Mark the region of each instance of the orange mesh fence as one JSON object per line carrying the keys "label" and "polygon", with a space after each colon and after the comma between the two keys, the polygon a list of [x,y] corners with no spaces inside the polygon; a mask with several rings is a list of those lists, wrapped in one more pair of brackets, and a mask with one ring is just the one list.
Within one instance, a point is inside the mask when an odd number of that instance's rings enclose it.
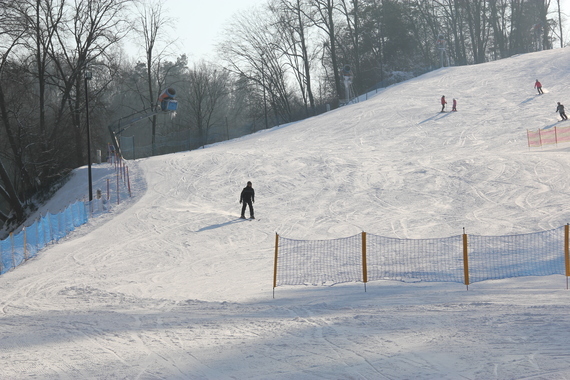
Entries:
{"label": "orange mesh fence", "polygon": [[526,276],[540,276],[556,274],[565,274],[564,239],[564,226],[557,229],[527,234],[504,236],[487,236],[469,235],[469,269],[471,282]]}
{"label": "orange mesh fence", "polygon": [[274,271],[274,287],[282,285],[322,284],[382,280],[441,282],[456,282],[468,285],[473,282],[524,276],[541,276],[559,274],[570,276],[570,228],[564,226],[556,229],[528,234],[498,236],[460,235],[446,238],[426,239],[398,239],[363,233],[351,237],[329,240],[295,240],[276,236]]}
{"label": "orange mesh fence", "polygon": [[555,126],[554,128],[544,129],[539,129],[535,132],[527,130],[527,139],[529,148],[532,147],[540,147],[544,145],[555,144],[566,142],[570,142],[570,126],[565,126],[561,127]]}
{"label": "orange mesh fence", "polygon": [[556,128],[557,132],[557,141],[560,142],[570,142],[570,126],[567,126],[563,127],[558,127]]}
{"label": "orange mesh fence", "polygon": [[330,240],[296,240],[279,237],[279,243],[278,258],[276,268],[276,286],[283,285],[292,285],[338,283],[347,282],[362,281],[362,267],[361,234],[350,237]]}
{"label": "orange mesh fence", "polygon": [[464,279],[463,268],[462,235],[439,239],[403,239],[391,238],[368,234],[367,243],[367,255],[368,277],[369,281],[385,279],[389,280],[412,281],[441,282],[454,282],[463,283]]}
{"label": "orange mesh fence", "polygon": [[541,147],[540,132],[540,130],[539,130],[535,132],[529,131],[527,129],[527,134],[528,146],[531,147]]}
{"label": "orange mesh fence", "polygon": [[555,144],[557,143],[556,128],[552,128],[554,129],[545,129],[540,131],[540,138],[542,145]]}

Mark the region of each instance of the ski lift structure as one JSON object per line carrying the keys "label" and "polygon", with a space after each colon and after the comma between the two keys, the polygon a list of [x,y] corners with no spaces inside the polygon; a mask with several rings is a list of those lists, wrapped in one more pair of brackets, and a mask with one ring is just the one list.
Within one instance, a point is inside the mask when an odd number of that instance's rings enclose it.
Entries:
{"label": "ski lift structure", "polygon": [[173,117],[175,117],[178,106],[177,100],[175,100],[176,94],[176,90],[170,87],[161,92],[154,107],[138,111],[115,121],[108,126],[113,145],[117,148],[117,152],[122,156],[121,147],[119,141],[119,136],[126,130],[133,125],[141,121],[152,117],[159,114],[169,114]]}
{"label": "ski lift structure", "polygon": [[446,48],[447,42],[443,34],[439,34],[436,42],[436,46],[439,51],[440,51],[440,55],[441,67],[444,67],[447,62],[447,66],[449,66],[449,57],[448,57]]}
{"label": "ski lift structure", "polygon": [[341,71],[343,79],[345,91],[345,98],[340,105],[347,105],[351,103],[358,103],[358,98],[354,90],[353,83],[354,75],[351,69],[350,65],[344,65]]}

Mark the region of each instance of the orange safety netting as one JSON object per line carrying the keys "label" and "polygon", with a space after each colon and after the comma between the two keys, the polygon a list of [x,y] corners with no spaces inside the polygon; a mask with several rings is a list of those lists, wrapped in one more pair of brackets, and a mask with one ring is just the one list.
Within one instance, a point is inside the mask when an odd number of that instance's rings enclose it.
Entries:
{"label": "orange safety netting", "polygon": [[570,126],[560,127],[555,126],[554,128],[544,129],[539,129],[536,131],[531,131],[527,130],[527,139],[529,148],[532,147],[540,147],[544,145],[555,144],[566,142],[570,142]]}

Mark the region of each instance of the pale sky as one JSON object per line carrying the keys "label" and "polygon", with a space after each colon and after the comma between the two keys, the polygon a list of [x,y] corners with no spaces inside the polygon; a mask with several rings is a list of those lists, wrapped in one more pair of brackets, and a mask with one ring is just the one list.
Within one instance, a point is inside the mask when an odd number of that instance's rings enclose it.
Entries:
{"label": "pale sky", "polygon": [[186,53],[191,61],[196,61],[202,58],[207,59],[209,54],[213,56],[217,40],[221,35],[224,25],[230,22],[233,15],[239,11],[246,11],[252,8],[266,3],[266,0],[207,0],[203,1],[189,0],[166,0],[165,7],[168,9],[170,17],[174,18],[177,37],[179,38],[180,45],[183,50],[182,53]]}
{"label": "pale sky", "polygon": [[[174,34],[178,39],[178,45],[182,53],[186,53],[191,61],[196,61],[202,58],[206,59],[213,58],[216,43],[221,36],[224,26],[230,22],[233,15],[239,11],[246,11],[264,4],[267,0],[207,0],[199,2],[194,0],[166,0],[165,6],[174,22]],[[561,4],[567,16],[564,40],[569,40],[570,34],[570,0],[562,0]],[[556,0],[551,0],[551,9],[554,10],[556,6]]]}

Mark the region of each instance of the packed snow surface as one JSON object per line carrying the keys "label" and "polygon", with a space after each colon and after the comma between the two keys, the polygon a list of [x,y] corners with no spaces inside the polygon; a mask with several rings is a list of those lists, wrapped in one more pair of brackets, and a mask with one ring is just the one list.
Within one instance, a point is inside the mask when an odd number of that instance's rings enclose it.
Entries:
{"label": "packed snow surface", "polygon": [[[463,284],[383,281],[360,283],[276,287],[273,299],[273,264],[275,233],[287,238],[319,240],[347,237],[364,231],[388,237],[412,239],[449,237],[461,234],[494,235],[520,234],[553,229],[570,222],[570,143],[528,149],[526,129],[553,128],[570,122],[557,123],[556,102],[570,105],[570,49],[556,49],[473,66],[443,68],[374,93],[359,102],[298,123],[282,126],[198,150],[128,162],[133,196],[41,252],[38,256],[0,278],[0,379],[570,379],[570,295],[564,276],[528,277],[474,283],[467,289]],[[81,168],[44,208],[53,212],[87,194],[86,168]],[[256,221],[240,220],[239,193],[249,179],[254,183]],[[114,176],[110,164],[94,165],[95,187],[104,188],[104,179]],[[458,112],[440,113],[440,97],[445,94],[450,111],[453,97],[458,99]],[[547,92],[539,97],[533,86],[538,78]]]}

